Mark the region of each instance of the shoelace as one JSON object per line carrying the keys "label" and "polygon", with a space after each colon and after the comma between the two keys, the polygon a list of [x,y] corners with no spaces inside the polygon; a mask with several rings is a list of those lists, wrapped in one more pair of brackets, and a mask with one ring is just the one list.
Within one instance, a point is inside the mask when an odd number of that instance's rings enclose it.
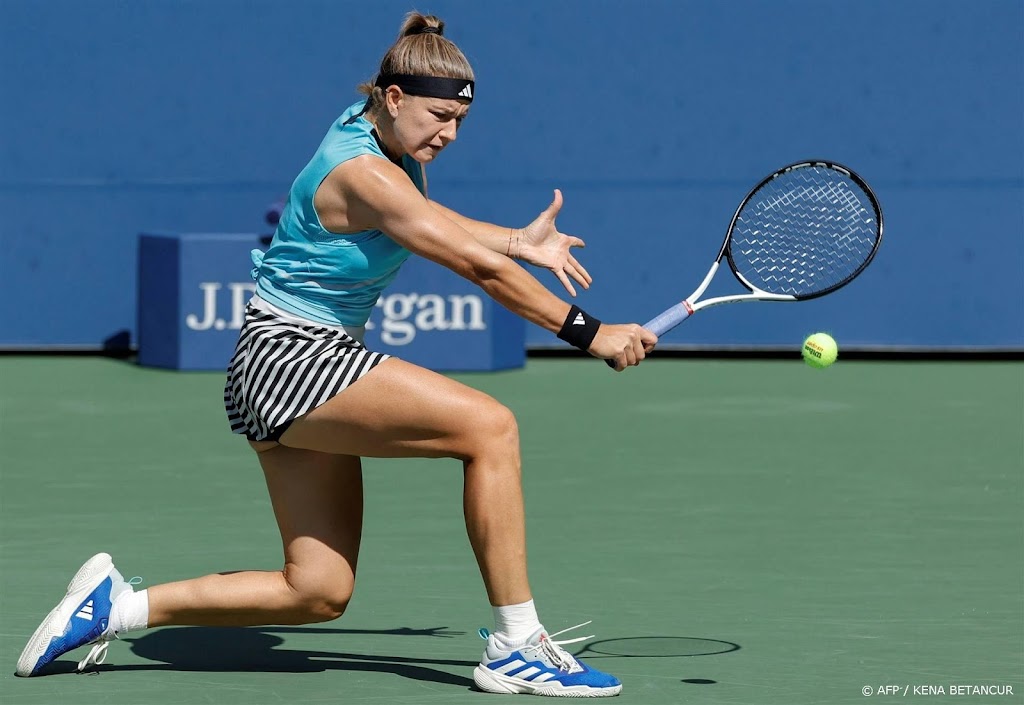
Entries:
{"label": "shoelace", "polygon": [[[109,628],[94,642],[92,647],[84,659],[78,663],[77,670],[80,672],[92,665],[99,665],[105,662],[108,648],[110,641],[120,638],[118,634]],[[128,585],[133,586],[142,583],[142,577],[136,576],[127,581]]]}
{"label": "shoelace", "polygon": [[98,665],[105,662],[105,660],[110,640],[120,638],[114,633],[108,638],[105,633],[98,641],[92,643],[94,644],[84,659],[78,663],[77,670],[80,672],[92,665]]}
{"label": "shoelace", "polygon": [[524,649],[533,652],[540,651],[547,655],[550,661],[569,674],[583,671],[583,668],[573,656],[561,647],[566,644],[576,643],[593,638],[593,635],[564,640],[556,641],[552,637],[558,636],[567,632],[590,624],[592,620],[567,628],[550,635],[542,635],[539,644],[529,646]]}
{"label": "shoelace", "polygon": [[[592,620],[564,629],[549,635],[542,635],[540,643],[523,647],[524,654],[542,653],[547,656],[549,660],[561,670],[571,673],[582,672],[583,668],[573,656],[561,647],[563,645],[581,642],[594,637],[593,635],[563,640],[556,640],[552,638],[570,631],[590,624]],[[489,636],[489,632],[482,627],[479,631],[480,636],[485,639]]]}

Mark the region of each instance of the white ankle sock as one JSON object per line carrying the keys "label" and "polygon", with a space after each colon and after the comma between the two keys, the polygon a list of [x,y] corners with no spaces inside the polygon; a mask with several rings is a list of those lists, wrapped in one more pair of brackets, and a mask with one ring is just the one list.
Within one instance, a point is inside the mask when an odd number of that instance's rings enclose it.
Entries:
{"label": "white ankle sock", "polygon": [[512,605],[492,607],[495,621],[495,633],[503,637],[503,641],[513,644],[517,642],[523,642],[537,630],[541,627],[533,600],[532,599],[526,602]]}
{"label": "white ankle sock", "polygon": [[138,592],[126,592],[117,598],[112,606],[110,627],[114,632],[119,634],[148,628],[149,610],[148,589]]}

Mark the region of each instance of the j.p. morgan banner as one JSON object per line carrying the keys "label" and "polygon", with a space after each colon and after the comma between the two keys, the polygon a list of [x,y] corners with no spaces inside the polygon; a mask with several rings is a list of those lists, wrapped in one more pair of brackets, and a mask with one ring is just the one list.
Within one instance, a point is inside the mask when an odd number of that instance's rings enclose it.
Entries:
{"label": "j.p. morgan banner", "polygon": [[[258,235],[213,234],[191,235],[141,235],[139,253],[139,360],[142,365],[194,370],[224,370],[233,351],[245,314],[245,305],[256,288],[249,275],[249,250],[262,246]],[[367,325],[365,341],[368,348],[386,352],[431,369],[444,371],[504,369],[523,366],[525,358],[525,323],[486,296],[477,287],[437,265],[413,256],[406,262],[397,280],[379,299]]]}

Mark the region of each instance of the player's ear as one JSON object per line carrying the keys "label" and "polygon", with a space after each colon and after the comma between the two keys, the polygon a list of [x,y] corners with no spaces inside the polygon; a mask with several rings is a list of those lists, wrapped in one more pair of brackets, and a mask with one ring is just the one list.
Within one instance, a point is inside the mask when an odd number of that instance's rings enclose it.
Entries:
{"label": "player's ear", "polygon": [[404,98],[404,93],[398,86],[392,85],[386,89],[384,96],[384,100],[386,108],[393,120],[397,116],[399,108]]}

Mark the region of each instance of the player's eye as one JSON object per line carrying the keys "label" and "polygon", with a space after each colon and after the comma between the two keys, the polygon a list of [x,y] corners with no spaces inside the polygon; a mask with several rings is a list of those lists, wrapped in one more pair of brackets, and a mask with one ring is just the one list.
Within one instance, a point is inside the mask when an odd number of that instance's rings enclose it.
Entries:
{"label": "player's eye", "polygon": [[437,112],[432,112],[439,122],[446,122],[453,119],[455,120],[457,127],[460,127],[466,116],[465,115],[457,116],[451,113]]}

